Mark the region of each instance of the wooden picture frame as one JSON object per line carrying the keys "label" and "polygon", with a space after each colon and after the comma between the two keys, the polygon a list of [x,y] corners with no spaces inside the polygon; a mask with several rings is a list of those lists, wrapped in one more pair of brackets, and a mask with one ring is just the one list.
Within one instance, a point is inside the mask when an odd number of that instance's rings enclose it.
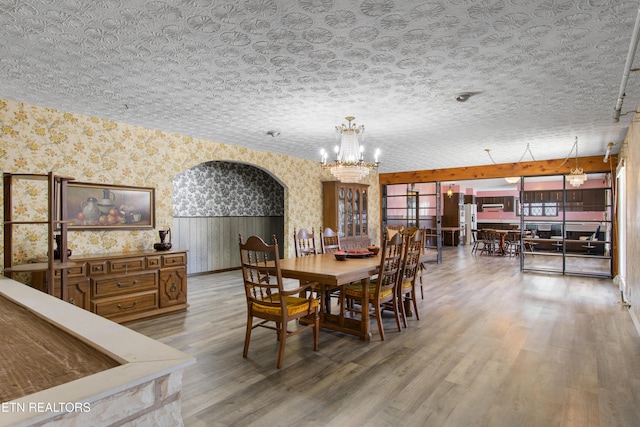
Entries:
{"label": "wooden picture frame", "polygon": [[67,191],[63,207],[63,220],[69,221],[69,230],[80,229],[155,229],[155,188],[109,185],[71,181],[67,186]]}

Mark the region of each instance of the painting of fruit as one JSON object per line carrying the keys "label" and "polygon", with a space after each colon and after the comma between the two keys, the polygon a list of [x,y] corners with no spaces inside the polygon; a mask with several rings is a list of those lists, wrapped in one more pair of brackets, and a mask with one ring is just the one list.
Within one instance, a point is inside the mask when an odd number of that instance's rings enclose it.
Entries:
{"label": "painting of fruit", "polygon": [[155,228],[155,189],[151,188],[94,184],[90,183],[81,183],[73,181],[68,184],[66,202],[64,212],[64,220],[68,221],[70,229],[121,228]]}

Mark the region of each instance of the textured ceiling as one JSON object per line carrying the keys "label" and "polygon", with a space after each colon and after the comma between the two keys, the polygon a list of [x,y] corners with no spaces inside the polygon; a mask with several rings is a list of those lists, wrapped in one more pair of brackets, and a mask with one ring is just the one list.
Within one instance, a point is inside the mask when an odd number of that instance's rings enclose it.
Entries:
{"label": "textured ceiling", "polygon": [[[366,127],[365,156],[370,161],[375,148],[381,148],[381,173],[492,163],[484,149],[489,148],[496,163],[520,161],[528,143],[536,160],[567,157],[577,135],[580,155],[601,155],[611,140],[617,152],[640,98],[640,78],[630,74],[619,124],[613,118],[638,8],[638,1],[588,0],[240,0],[233,2],[210,0],[0,0],[0,97],[236,145],[320,160],[320,147],[331,151],[336,142],[334,129],[350,114]],[[465,102],[457,102],[456,95],[465,92],[474,94]],[[277,138],[266,135],[271,129],[281,133]]]}

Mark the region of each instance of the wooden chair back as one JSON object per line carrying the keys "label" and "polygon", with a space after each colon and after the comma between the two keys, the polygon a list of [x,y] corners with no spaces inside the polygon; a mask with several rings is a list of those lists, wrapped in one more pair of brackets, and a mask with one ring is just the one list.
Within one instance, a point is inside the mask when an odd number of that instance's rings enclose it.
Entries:
{"label": "wooden chair back", "polygon": [[399,280],[401,285],[409,282],[414,283],[420,266],[420,259],[422,248],[422,237],[419,229],[408,229],[404,234],[404,246],[402,260],[402,272],[399,276]]}
{"label": "wooden chair back", "polygon": [[340,250],[340,240],[339,236],[333,229],[329,228],[325,228],[320,235],[321,249],[321,253],[325,254],[328,253],[333,253]]}
{"label": "wooden chair back", "polygon": [[385,294],[389,289],[393,289],[395,295],[395,287],[398,281],[398,277],[401,272],[404,240],[402,233],[397,232],[389,239],[384,239],[382,248],[380,253],[381,257],[381,263],[379,269],[378,277],[376,283],[376,295]]}
{"label": "wooden chair back", "polygon": [[423,240],[420,229],[408,229],[404,234],[404,244],[402,260],[402,267],[398,277],[397,289],[398,303],[404,326],[407,327],[406,316],[407,318],[404,302],[405,299],[413,301],[413,306],[416,317],[419,321],[416,293],[415,289],[417,276],[419,276],[421,267],[420,263],[420,259],[423,247]]}
{"label": "wooden chair back", "polygon": [[247,303],[250,311],[252,304],[257,303],[268,306],[279,306],[286,303],[282,292],[283,286],[283,282],[281,274],[277,241],[275,235],[273,237],[273,245],[268,245],[259,236],[250,236],[244,244],[242,241],[242,236],[240,234],[240,248],[241,266]]}
{"label": "wooden chair back", "polygon": [[318,253],[315,242],[315,235],[313,227],[310,233],[307,229],[300,229],[297,233],[294,227],[294,241],[295,253],[296,257],[299,257],[311,255],[315,255]]}
{"label": "wooden chair back", "polygon": [[394,235],[398,233],[402,233],[404,229],[404,225],[387,225],[385,228],[385,233],[383,237],[383,240],[390,240]]}

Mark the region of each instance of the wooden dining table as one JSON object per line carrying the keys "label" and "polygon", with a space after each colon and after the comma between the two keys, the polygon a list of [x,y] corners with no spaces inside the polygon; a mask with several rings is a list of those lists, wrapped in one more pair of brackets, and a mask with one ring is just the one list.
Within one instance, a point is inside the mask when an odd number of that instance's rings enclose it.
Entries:
{"label": "wooden dining table", "polygon": [[369,310],[368,293],[371,276],[376,275],[380,262],[380,255],[360,258],[348,258],[343,261],[338,261],[333,254],[320,254],[320,255],[291,258],[287,258],[279,260],[282,276],[286,278],[296,279],[301,281],[318,282],[321,287],[320,292],[323,296],[326,291],[334,289],[338,287],[343,288],[350,283],[360,281],[363,285],[361,304],[363,308],[361,318],[347,317],[341,314],[328,313],[323,307],[320,317],[320,327],[354,335],[365,341],[369,341],[371,336]]}
{"label": "wooden dining table", "polygon": [[498,233],[500,236],[499,249],[499,253],[502,255],[506,255],[506,249],[505,251],[506,244],[506,242],[505,244],[507,234],[516,234],[519,236],[521,232],[520,231],[519,229],[506,230],[500,229],[496,229],[498,230],[491,230],[494,232]]}

